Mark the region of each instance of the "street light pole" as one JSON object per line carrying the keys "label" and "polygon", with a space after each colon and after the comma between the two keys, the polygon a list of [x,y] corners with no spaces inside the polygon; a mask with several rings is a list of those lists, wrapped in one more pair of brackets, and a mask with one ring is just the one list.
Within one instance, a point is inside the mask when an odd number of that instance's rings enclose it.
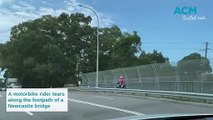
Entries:
{"label": "street light pole", "polygon": [[97,57],[96,62],[96,87],[98,87],[99,73],[98,75],[99,69],[99,19],[97,13],[91,8],[86,6],[80,5],[79,6],[84,8],[89,9],[94,13],[97,19],[97,52],[96,50],[97,54],[97,56],[96,59]]}

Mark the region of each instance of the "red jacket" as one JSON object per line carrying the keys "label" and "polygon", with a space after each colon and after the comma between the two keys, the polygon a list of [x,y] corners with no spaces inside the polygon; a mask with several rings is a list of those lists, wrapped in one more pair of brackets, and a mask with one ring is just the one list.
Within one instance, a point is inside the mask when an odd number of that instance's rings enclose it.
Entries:
{"label": "red jacket", "polygon": [[120,85],[124,85],[125,83],[125,82],[124,78],[120,78],[118,82]]}

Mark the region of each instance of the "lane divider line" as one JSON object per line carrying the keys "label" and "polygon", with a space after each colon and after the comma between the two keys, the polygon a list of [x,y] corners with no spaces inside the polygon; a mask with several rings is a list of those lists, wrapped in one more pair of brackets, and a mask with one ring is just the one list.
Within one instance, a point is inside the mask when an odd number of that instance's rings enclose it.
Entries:
{"label": "lane divider line", "polygon": [[114,100],[114,98],[101,96],[93,96],[96,98],[106,99],[110,100]]}
{"label": "lane divider line", "polygon": [[119,108],[108,106],[94,103],[84,101],[76,100],[77,99],[72,99],[68,98],[69,101],[78,103],[90,105],[103,108],[114,110],[127,113],[137,115],[145,115],[145,114],[133,111],[131,111]]}
{"label": "lane divider line", "polygon": [[29,111],[25,111],[28,115],[33,116],[34,114],[33,113]]}

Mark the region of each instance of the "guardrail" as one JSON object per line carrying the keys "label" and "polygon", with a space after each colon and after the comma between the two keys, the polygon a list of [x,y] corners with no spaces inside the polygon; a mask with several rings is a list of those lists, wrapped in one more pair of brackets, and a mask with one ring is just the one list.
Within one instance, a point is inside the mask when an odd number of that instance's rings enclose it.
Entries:
{"label": "guardrail", "polygon": [[[193,102],[204,103],[213,104],[213,94],[194,93],[187,92],[183,92],[165,91],[161,91],[147,90],[129,89],[110,88],[101,88],[83,87],[79,87],[78,89],[74,89],[76,90],[84,92],[89,92],[104,93],[117,94],[132,95],[137,96],[152,97],[163,98],[176,100],[181,101],[188,101]],[[73,88],[72,89],[73,91]]]}

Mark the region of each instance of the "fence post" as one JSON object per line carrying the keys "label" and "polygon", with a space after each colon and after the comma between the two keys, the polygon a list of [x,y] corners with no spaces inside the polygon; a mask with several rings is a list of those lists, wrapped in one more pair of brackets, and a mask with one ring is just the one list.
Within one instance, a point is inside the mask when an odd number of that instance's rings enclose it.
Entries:
{"label": "fence post", "polygon": [[103,76],[103,80],[104,86],[106,89],[106,82],[104,72],[102,74]]}
{"label": "fence post", "polygon": [[160,88],[159,84],[159,80],[156,68],[155,69],[155,64],[151,64],[151,66],[153,70],[155,75],[156,87],[157,87],[156,90],[159,90]]}
{"label": "fence post", "polygon": [[139,79],[138,82],[138,87],[140,90],[140,82],[142,82],[141,74],[139,69],[138,68],[137,66],[136,68]]}
{"label": "fence post", "polygon": [[175,71],[175,75],[176,83],[177,87],[176,85],[176,91],[180,91],[180,81],[178,68],[176,66]]}
{"label": "fence post", "polygon": [[115,84],[116,86],[117,82],[117,79],[116,81],[115,75],[113,70],[111,70],[114,80],[115,83],[113,83],[113,82],[112,80],[112,84]]}
{"label": "fence post", "polygon": [[[198,87],[200,87],[200,91],[198,92],[203,93],[203,74],[201,72],[197,71],[196,73],[197,77],[197,82],[200,86]],[[196,92],[194,89],[193,92]]]}
{"label": "fence post", "polygon": [[203,86],[204,82],[204,75],[205,74],[201,73],[201,93],[204,93],[203,89],[205,88],[203,88],[204,84]]}
{"label": "fence post", "polygon": [[88,74],[86,74],[87,82],[87,86],[89,86],[89,81],[90,81],[88,77]]}

